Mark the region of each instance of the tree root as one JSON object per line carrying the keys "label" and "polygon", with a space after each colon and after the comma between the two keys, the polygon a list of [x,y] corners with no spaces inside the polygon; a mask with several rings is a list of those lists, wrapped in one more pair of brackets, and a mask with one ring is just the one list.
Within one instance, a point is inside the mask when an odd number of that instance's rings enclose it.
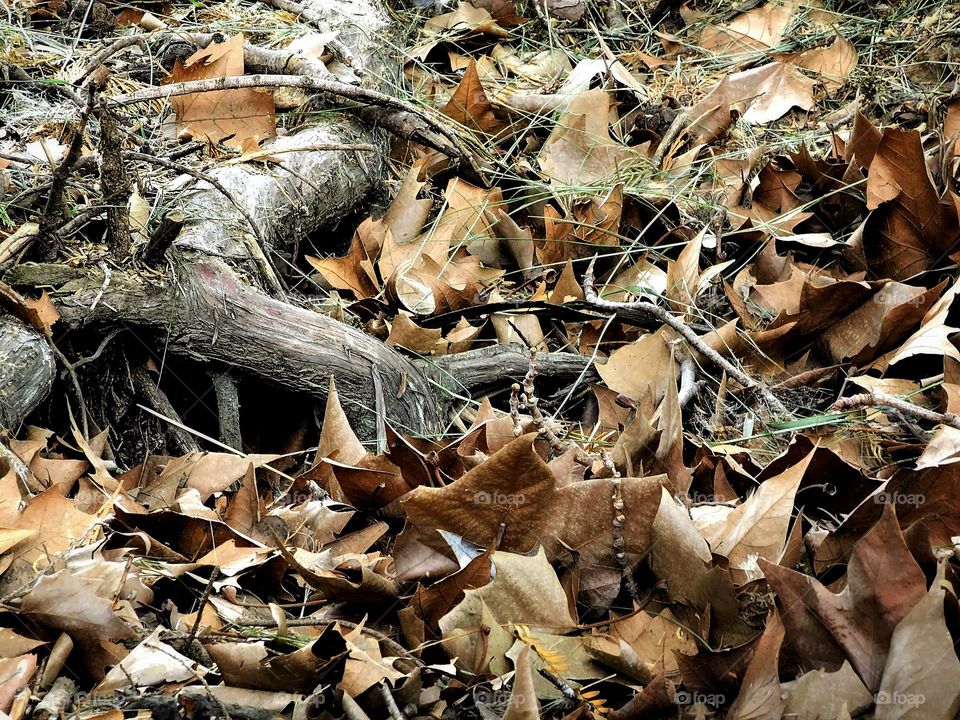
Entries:
{"label": "tree root", "polygon": [[[105,289],[101,271],[74,272],[64,292],[52,294],[65,328],[79,329],[92,325],[119,325],[162,341],[170,353],[190,360],[227,366],[256,379],[325,400],[331,375],[335,376],[340,397],[356,432],[363,438],[375,439],[379,414],[400,430],[417,434],[433,434],[443,429],[448,413],[469,397],[509,387],[509,378],[522,379],[529,369],[530,355],[518,346],[492,347],[455,355],[419,360],[403,355],[378,339],[327,316],[270,297],[242,283],[221,260],[206,258],[177,267],[175,281],[160,285],[147,284],[141,279],[116,272]],[[556,382],[571,381],[583,375],[590,359],[562,352],[538,356],[539,373]],[[7,274],[14,285],[62,285],[66,274],[62,266],[22,264]],[[375,392],[374,373],[378,374],[382,392]]]}

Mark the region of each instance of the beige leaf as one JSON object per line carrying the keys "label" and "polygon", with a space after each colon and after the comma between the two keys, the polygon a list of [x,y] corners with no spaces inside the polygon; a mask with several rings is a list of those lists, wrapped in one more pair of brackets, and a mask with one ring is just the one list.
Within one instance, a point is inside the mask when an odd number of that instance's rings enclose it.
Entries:
{"label": "beige leaf", "polygon": [[793,510],[796,493],[813,456],[812,450],[806,457],[777,476],[765,480],[751,496],[728,515],[722,526],[713,526],[706,537],[714,552],[728,558],[732,566],[743,569],[752,564],[750,559],[763,558],[775,563],[782,553],[787,531]]}
{"label": "beige leaf", "polygon": [[[185,94],[170,99],[176,114],[178,130],[187,130],[193,137],[205,138],[211,142],[225,141],[232,147],[242,148],[245,140],[252,138],[262,140],[276,135],[276,125],[274,101],[271,93],[251,88]],[[171,74],[169,82],[174,83],[243,75],[243,55],[244,35],[238,34],[224,43],[214,43],[190,56],[183,65],[177,64]]]}
{"label": "beige leaf", "polygon": [[716,109],[726,107],[740,109],[744,122],[751,124],[764,124],[780,118],[794,107],[809,111],[815,107],[813,92],[815,81],[806,77],[795,67],[785,63],[776,62],[727,76],[711,90],[707,96],[688,111],[693,123],[706,117]]}
{"label": "beige leaf", "polygon": [[944,616],[944,603],[948,596],[954,596],[952,588],[944,578],[946,564],[941,562],[937,578],[929,591],[912,609],[894,630],[890,645],[890,649],[876,701],[876,720],[898,720],[903,717],[915,720],[953,720],[960,709],[960,661],[957,657],[954,642]]}
{"label": "beige leaf", "polygon": [[609,130],[610,114],[610,96],[606,91],[598,89],[584,92],[574,97],[562,114],[539,154],[539,161],[542,173],[557,183],[573,185],[591,184],[599,180],[615,177],[619,169],[634,152],[611,139]]}
{"label": "beige leaf", "polygon": [[730,22],[720,26],[710,25],[701,34],[699,44],[702,48],[717,53],[740,53],[770,48],[779,44],[798,7],[794,2],[771,2],[761,7],[755,8],[739,15]]}
{"label": "beige leaf", "polygon": [[525,645],[521,650],[516,660],[514,680],[506,713],[505,713],[502,720],[538,720],[540,716],[540,708],[534,686],[534,678],[531,663],[531,649]]}

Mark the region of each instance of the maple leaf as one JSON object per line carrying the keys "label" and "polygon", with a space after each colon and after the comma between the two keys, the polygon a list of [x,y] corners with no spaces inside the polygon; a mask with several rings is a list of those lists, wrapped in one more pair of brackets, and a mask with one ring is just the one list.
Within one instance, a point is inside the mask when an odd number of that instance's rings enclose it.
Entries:
{"label": "maple leaf", "polygon": [[[613,520],[618,511],[613,508],[611,482],[605,479],[588,480],[560,487],[554,474],[534,449],[535,435],[529,434],[516,439],[458,480],[442,488],[417,488],[401,500],[409,522],[421,530],[439,529],[453,532],[478,545],[488,547],[499,541],[498,548],[510,552],[526,552],[541,544],[550,558],[566,558],[573,550],[586,565],[614,565]],[[642,478],[623,478],[621,482],[625,520],[622,529],[627,554],[634,564],[649,548],[651,527],[659,505],[662,476]]]}
{"label": "maple leaf", "polygon": [[848,566],[846,587],[838,594],[833,593],[812,577],[760,560],[759,565],[783,604],[784,622],[790,632],[801,632],[813,622],[819,621],[842,650],[867,687],[875,692],[880,686],[892,636],[895,628],[926,593],[926,583],[922,572],[905,544],[892,506],[886,505],[879,521],[854,547]]}

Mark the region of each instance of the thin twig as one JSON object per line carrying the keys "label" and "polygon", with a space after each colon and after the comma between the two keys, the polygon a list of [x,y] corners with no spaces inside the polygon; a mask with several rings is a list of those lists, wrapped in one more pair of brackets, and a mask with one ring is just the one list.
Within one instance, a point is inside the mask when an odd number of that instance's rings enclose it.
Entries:
{"label": "thin twig", "polygon": [[92,87],[88,93],[89,101],[82,109],[70,146],[64,158],[54,169],[53,176],[46,204],[39,221],[38,239],[44,244],[43,251],[46,259],[53,259],[59,245],[53,233],[53,227],[58,224],[63,215],[64,193],[69,176],[75,164],[79,160],[83,143],[83,134],[93,108],[93,92]]}
{"label": "thin twig", "polygon": [[674,141],[687,124],[688,116],[687,111],[682,111],[674,119],[672,123],[664,134],[651,160],[652,167],[656,170],[660,169],[667,152]]}
{"label": "thin twig", "polygon": [[941,413],[924,408],[897,397],[878,390],[867,393],[860,394],[838,400],[834,405],[835,410],[849,410],[863,407],[880,406],[886,406],[904,414],[937,424],[945,425],[960,430],[960,417],[952,413]]}
{"label": "thin twig", "polygon": [[756,381],[708,345],[685,323],[660,306],[647,302],[616,302],[603,299],[599,297],[594,286],[594,267],[597,257],[593,258],[585,274],[583,287],[586,301],[597,307],[615,312],[630,311],[646,314],[674,330],[695,349],[698,353],[725,372],[744,387],[758,392],[770,409],[777,415],[790,415],[782,403],[764,386]]}
{"label": "thin twig", "polygon": [[459,138],[449,125],[435,119],[413,104],[377,91],[337,81],[326,80],[303,76],[263,74],[265,75],[234,76],[176,83],[145,89],[111,98],[109,102],[116,107],[204,92],[265,87],[290,87],[330,94],[363,103],[381,106],[415,115],[432,130],[444,138],[450,146],[437,149],[453,157],[465,160],[471,155],[463,146]]}
{"label": "thin twig", "polygon": [[133,45],[138,45],[145,49],[147,48],[146,36],[143,34],[135,34],[126,36],[120,38],[93,55],[84,67],[80,74],[84,79],[84,84],[90,80],[90,75],[108,59],[113,55],[122,50]]}
{"label": "thin twig", "polygon": [[187,639],[186,648],[190,648],[195,640],[202,622],[202,614],[209,599],[213,585],[220,574],[220,570],[218,566],[213,566],[208,582],[201,597],[197,613],[197,617],[195,622]]}
{"label": "thin twig", "polygon": [[678,399],[680,408],[685,407],[696,395],[699,389],[699,385],[696,379],[696,365],[692,357],[688,353],[682,352],[680,362],[680,385]]}
{"label": "thin twig", "polygon": [[[335,619],[312,617],[290,619],[286,621],[288,627],[315,627],[319,625],[331,625],[336,623],[348,629],[359,629],[364,634],[368,635],[384,645],[385,649],[396,656],[408,659],[419,665],[424,665],[422,661],[408,650],[387,635],[370,627],[341,619]],[[261,620],[239,621],[231,623],[239,627],[262,628],[273,628],[278,626],[277,621],[272,620]]]}

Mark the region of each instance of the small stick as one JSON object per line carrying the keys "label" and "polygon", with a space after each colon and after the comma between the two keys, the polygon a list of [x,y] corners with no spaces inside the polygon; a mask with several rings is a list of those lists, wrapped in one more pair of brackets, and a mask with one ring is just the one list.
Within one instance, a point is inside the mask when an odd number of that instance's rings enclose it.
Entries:
{"label": "small stick", "polygon": [[616,312],[623,310],[636,311],[646,314],[674,330],[700,354],[725,372],[744,387],[758,392],[772,411],[778,415],[789,415],[788,411],[769,389],[756,381],[705,343],[688,325],[658,305],[646,302],[616,302],[603,299],[599,297],[594,286],[594,267],[597,257],[593,258],[584,276],[584,292],[586,301],[598,307]]}
{"label": "small stick", "polygon": [[960,430],[960,417],[952,413],[941,413],[924,408],[892,395],[878,390],[867,393],[860,394],[838,400],[834,405],[835,410],[849,410],[862,407],[879,406],[886,406],[904,414],[937,424],[945,425]]}
{"label": "small stick", "polygon": [[209,599],[213,585],[220,573],[220,567],[214,566],[211,571],[210,577],[201,597],[197,613],[197,618],[187,639],[186,648],[190,648],[195,640],[202,621],[202,614]]}
{"label": "small stick", "polygon": [[147,50],[146,36],[142,34],[135,34],[122,37],[118,39],[92,56],[79,75],[84,78],[84,84],[90,80],[90,75],[108,59],[113,55],[122,50],[133,45],[138,45]]}
{"label": "small stick", "polygon": [[[337,623],[347,629],[359,629],[364,634],[368,635],[384,645],[385,649],[399,657],[411,660],[419,665],[423,665],[422,661],[408,650],[387,635],[370,627],[338,618],[336,619],[311,617],[287,619],[287,627],[315,627],[319,625],[330,625]],[[254,620],[231,623],[239,627],[262,628],[274,628],[278,626],[277,621],[272,620]]]}
{"label": "small stick", "polygon": [[301,76],[263,74],[265,75],[234,76],[168,84],[160,87],[152,87],[112,98],[108,101],[115,106],[122,106],[203,92],[266,87],[291,87],[325,93],[364,103],[383,106],[398,111],[408,112],[418,117],[431,129],[447,140],[449,147],[437,148],[443,152],[457,158],[469,158],[470,154],[462,145],[456,133],[447,125],[431,117],[418,107],[410,103],[377,91],[337,81]]}
{"label": "small stick", "polygon": [[83,143],[83,134],[93,108],[92,88],[89,92],[89,102],[83,106],[72,141],[64,158],[54,170],[46,205],[39,221],[38,239],[42,245],[43,259],[52,261],[60,244],[55,237],[53,229],[63,218],[63,198],[70,172],[79,159]]}
{"label": "small stick", "polygon": [[519,383],[513,383],[511,387],[511,394],[509,402],[510,413],[513,426],[513,433],[516,438],[522,436],[522,426],[519,414],[519,408],[520,402],[519,398],[521,387]]}
{"label": "small stick", "polygon": [[655,170],[659,170],[671,145],[686,125],[688,118],[688,113],[685,110],[677,115],[663,136],[651,160],[651,164]]}
{"label": "small stick", "polygon": [[[151,405],[158,411],[179,420],[179,416],[167,397],[149,375],[144,367],[137,367],[131,375],[135,390]],[[199,451],[200,447],[192,435],[175,425],[171,425],[167,430],[177,451],[184,454]]]}
{"label": "small stick", "polygon": [[240,405],[238,392],[236,384],[228,371],[210,371],[209,375],[215,392],[217,403],[220,440],[224,443],[238,449],[242,449],[242,438],[240,428]]}
{"label": "small stick", "polygon": [[575,705],[579,704],[580,700],[576,691],[567,683],[559,677],[544,667],[538,669],[539,674],[557,688],[563,695],[567,703]]}
{"label": "small stick", "polygon": [[683,408],[695,397],[699,389],[699,385],[696,379],[696,366],[691,355],[682,352],[680,362],[680,385],[678,398],[680,407]]}
{"label": "small stick", "polygon": [[379,685],[379,691],[389,714],[392,720],[408,720],[399,707],[385,679]]}

